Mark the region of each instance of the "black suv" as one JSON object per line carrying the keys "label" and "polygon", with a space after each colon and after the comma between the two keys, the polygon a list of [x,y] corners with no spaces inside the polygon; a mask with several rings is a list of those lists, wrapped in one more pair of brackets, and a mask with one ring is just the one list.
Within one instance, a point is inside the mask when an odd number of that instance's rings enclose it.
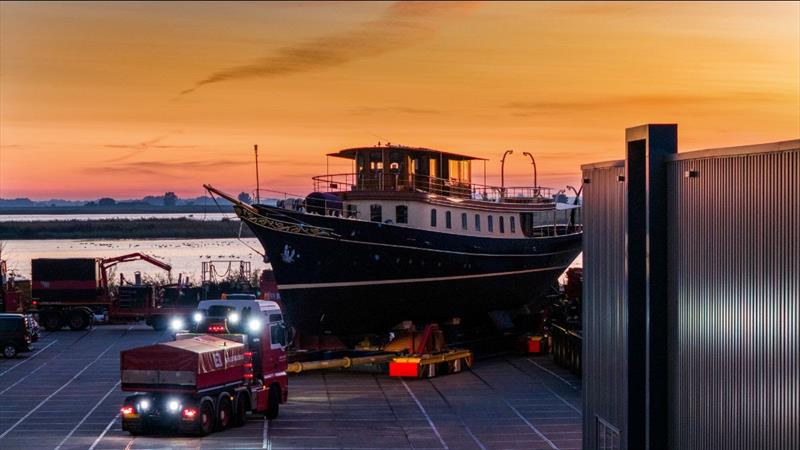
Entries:
{"label": "black suv", "polygon": [[30,346],[32,339],[29,328],[24,315],[20,314],[0,314],[0,350],[5,358],[14,358],[18,352],[26,352],[31,350]]}

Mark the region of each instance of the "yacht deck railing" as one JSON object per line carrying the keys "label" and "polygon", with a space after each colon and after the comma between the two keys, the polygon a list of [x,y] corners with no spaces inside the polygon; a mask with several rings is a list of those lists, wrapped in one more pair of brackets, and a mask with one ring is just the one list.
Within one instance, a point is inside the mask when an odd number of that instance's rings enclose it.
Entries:
{"label": "yacht deck railing", "polygon": [[315,191],[335,193],[344,192],[422,192],[449,197],[490,201],[499,201],[513,203],[534,203],[551,201],[552,189],[547,187],[531,186],[524,186],[503,187],[463,182],[456,179],[443,179],[426,175],[414,174],[403,176],[397,173],[382,174],[371,176],[353,173],[321,175],[313,177]]}

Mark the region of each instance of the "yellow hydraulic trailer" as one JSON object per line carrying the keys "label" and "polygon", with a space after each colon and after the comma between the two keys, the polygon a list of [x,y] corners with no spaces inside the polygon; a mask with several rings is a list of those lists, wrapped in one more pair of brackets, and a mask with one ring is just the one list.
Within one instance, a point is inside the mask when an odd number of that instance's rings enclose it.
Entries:
{"label": "yellow hydraulic trailer", "polygon": [[406,356],[396,357],[391,360],[389,364],[389,376],[395,377],[430,378],[442,374],[458,373],[465,368],[471,368],[473,361],[473,355],[470,350],[455,349],[446,351],[429,354],[421,354]]}
{"label": "yellow hydraulic trailer", "polygon": [[400,347],[396,345],[384,347],[385,353],[359,357],[345,357],[334,359],[288,363],[287,373],[299,373],[313,370],[336,369],[345,369],[361,365],[389,364],[389,375],[393,377],[403,377],[428,378],[443,374],[456,373],[472,367],[474,358],[471,351],[462,349],[445,349],[442,334],[437,325],[431,324],[425,327],[421,337],[417,338],[412,334],[409,341],[402,343],[404,353],[410,348],[414,353],[399,355]]}
{"label": "yellow hydraulic trailer", "polygon": [[349,358],[345,357],[335,359],[300,362],[293,362],[288,364],[287,373],[300,373],[304,371],[341,368],[348,368],[356,366],[374,364],[386,363],[392,361],[396,354],[382,354],[369,356]]}

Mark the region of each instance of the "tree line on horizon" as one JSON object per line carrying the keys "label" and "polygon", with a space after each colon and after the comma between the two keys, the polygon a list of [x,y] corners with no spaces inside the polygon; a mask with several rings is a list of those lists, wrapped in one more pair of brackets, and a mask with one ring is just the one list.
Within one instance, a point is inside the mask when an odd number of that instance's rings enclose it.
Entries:
{"label": "tree line on horizon", "polygon": [[[180,198],[173,192],[167,192],[163,195],[152,195],[137,199],[116,200],[110,197],[102,197],[95,200],[76,200],[54,199],[38,201],[23,197],[10,199],[0,198],[0,207],[101,207],[154,206],[170,207],[175,206],[212,206],[216,204],[210,196],[201,196],[190,198]],[[241,192],[238,196],[239,200],[248,204],[252,204],[252,198],[247,192]],[[217,203],[228,205],[228,201],[222,198],[216,198]]]}

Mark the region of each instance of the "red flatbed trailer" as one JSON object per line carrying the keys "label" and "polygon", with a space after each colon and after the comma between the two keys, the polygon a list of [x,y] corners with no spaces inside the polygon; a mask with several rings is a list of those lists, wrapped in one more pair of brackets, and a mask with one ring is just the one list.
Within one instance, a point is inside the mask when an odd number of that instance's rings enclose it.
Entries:
{"label": "red flatbed trailer", "polygon": [[[38,313],[40,323],[50,331],[61,330],[65,325],[74,330],[83,330],[93,323],[95,315],[104,315],[109,323],[128,323],[144,320],[146,324],[159,331],[168,328],[170,319],[179,318],[186,320],[197,307],[198,302],[205,298],[217,298],[223,293],[239,292],[242,283],[247,282],[249,290],[250,270],[249,262],[231,260],[203,262],[203,285],[196,287],[184,286],[179,275],[177,284],[164,285],[160,290],[153,285],[128,282],[121,273],[117,288],[111,288],[110,270],[119,264],[134,261],[143,261],[162,269],[170,276],[171,265],[142,253],[133,253],[110,258],[39,258],[32,260],[32,279],[33,308],[27,312]],[[212,273],[216,273],[213,264],[228,264],[228,272],[234,263],[239,264],[241,274],[237,283],[214,285]],[[264,270],[261,275],[260,286],[262,297],[269,300],[280,301],[272,271]],[[17,297],[8,295],[12,307],[17,310]],[[0,291],[0,310],[2,306],[3,295]]]}
{"label": "red flatbed trailer", "polygon": [[237,334],[228,334],[228,323],[226,317],[212,317],[202,310],[196,312],[204,317],[197,330],[216,331],[220,334],[179,333],[174,341],[122,351],[120,361],[122,390],[137,393],[126,398],[122,410],[122,428],[132,434],[145,434],[156,428],[169,428],[185,433],[204,435],[213,431],[244,424],[247,412],[262,413],[270,420],[278,416],[279,404],[287,401],[288,379],[286,372],[285,331],[281,311],[275,302],[260,300],[211,300],[200,304],[214,306],[247,321],[247,329]]}
{"label": "red flatbed trailer", "polygon": [[[171,265],[142,253],[132,253],[112,258],[39,258],[32,260],[32,291],[35,309],[43,326],[50,331],[60,330],[65,324],[74,330],[83,330],[93,323],[95,314],[105,315],[110,323],[134,322],[144,320],[155,329],[162,330],[167,328],[169,317],[187,317],[196,307],[199,297],[193,303],[191,298],[175,301],[168,301],[151,285],[137,283],[132,285],[126,283],[122,274],[117,289],[112,289],[109,277],[110,270],[118,264],[133,261],[143,261],[162,269],[170,275]],[[164,287],[178,289],[182,288],[179,284]]]}

